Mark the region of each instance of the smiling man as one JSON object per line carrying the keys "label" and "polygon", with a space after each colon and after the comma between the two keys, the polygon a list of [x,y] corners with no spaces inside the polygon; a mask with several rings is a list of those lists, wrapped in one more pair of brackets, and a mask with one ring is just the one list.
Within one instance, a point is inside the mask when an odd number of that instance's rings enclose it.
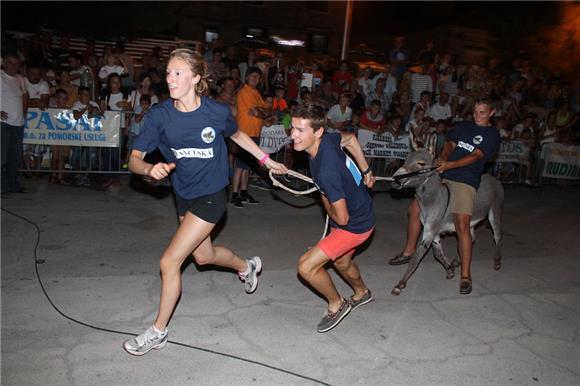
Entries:
{"label": "smiling man", "polygon": [[[292,117],[292,137],[295,151],[305,151],[309,156],[310,171],[314,182],[320,191],[324,207],[329,217],[330,234],[299,258],[298,273],[317,291],[324,296],[328,303],[328,311],[316,328],[318,332],[325,332],[335,327],[352,309],[372,301],[371,293],[362,280],[358,267],[352,260],[355,248],[368,239],[373,231],[375,223],[375,214],[372,199],[366,189],[372,187],[375,181],[356,137],[350,133],[325,133],[326,119],[324,109],[315,105],[307,104],[299,107]],[[329,261],[333,262],[335,268],[355,292],[347,301],[339,294],[324,266]],[[347,148],[357,164],[343,152],[342,147]]]}
{"label": "smiling man", "polygon": [[[495,112],[493,102],[488,99],[479,99],[475,104],[473,111],[474,121],[464,121],[455,126],[448,134],[440,156],[436,162],[438,172],[442,174],[443,182],[448,186],[450,193],[449,210],[453,213],[458,242],[458,249],[461,261],[460,294],[469,294],[472,290],[472,284],[470,270],[472,254],[472,239],[470,231],[470,222],[474,207],[476,192],[479,186],[486,162],[490,160],[498,151],[501,140],[498,130],[491,123],[491,118]],[[407,263],[415,250],[421,229],[421,225],[419,217],[420,210],[415,199],[409,206],[409,222],[407,230],[407,239],[404,251],[390,260],[388,264],[395,265]]]}

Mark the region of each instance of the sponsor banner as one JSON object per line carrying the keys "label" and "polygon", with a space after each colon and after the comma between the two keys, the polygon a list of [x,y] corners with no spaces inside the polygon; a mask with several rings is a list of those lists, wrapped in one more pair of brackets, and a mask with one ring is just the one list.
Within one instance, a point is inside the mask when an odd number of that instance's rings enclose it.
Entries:
{"label": "sponsor banner", "polygon": [[542,177],[556,178],[561,179],[569,179],[580,180],[580,146],[572,146],[556,143],[544,144],[545,158],[544,168],[542,172]]}
{"label": "sponsor banner", "polygon": [[288,135],[287,135],[283,125],[273,125],[268,127],[264,126],[262,128],[260,140],[260,148],[265,152],[269,154],[276,153],[281,147],[290,142]]}
{"label": "sponsor banner", "polygon": [[498,154],[494,161],[497,162],[508,162],[521,164],[529,166],[529,158],[530,150],[529,146],[525,143],[520,141],[502,141],[499,149]]}
{"label": "sponsor banner", "polygon": [[358,129],[358,139],[364,154],[366,157],[377,158],[405,159],[410,151],[410,146],[408,133],[397,138],[396,140],[392,134],[387,132],[380,134],[364,129]]}
{"label": "sponsor banner", "polygon": [[121,112],[106,111],[104,115],[90,118],[84,115],[76,121],[72,110],[67,110],[50,108],[43,111],[37,108],[29,108],[24,128],[24,144],[31,144],[102,147],[119,147],[120,143],[119,133]]}

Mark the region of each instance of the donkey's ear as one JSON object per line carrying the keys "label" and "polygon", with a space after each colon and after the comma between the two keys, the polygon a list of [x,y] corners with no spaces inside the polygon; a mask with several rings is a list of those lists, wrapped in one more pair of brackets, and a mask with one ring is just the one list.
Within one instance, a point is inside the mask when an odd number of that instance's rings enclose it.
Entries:
{"label": "donkey's ear", "polygon": [[420,146],[416,139],[416,137],[412,129],[410,129],[409,132],[409,137],[411,150],[415,152],[419,150],[420,148]]}
{"label": "donkey's ear", "polygon": [[433,158],[434,160],[435,158],[435,152],[437,149],[437,144],[432,141],[429,142],[431,142],[427,147],[427,149]]}

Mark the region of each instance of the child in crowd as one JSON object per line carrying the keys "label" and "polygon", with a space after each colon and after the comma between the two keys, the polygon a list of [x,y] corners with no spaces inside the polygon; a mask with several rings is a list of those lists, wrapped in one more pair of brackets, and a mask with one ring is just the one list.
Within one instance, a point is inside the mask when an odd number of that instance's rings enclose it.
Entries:
{"label": "child in crowd", "polygon": [[[49,179],[49,183],[68,185],[69,183],[63,177],[62,171],[65,166],[65,160],[67,161],[70,154],[70,146],[62,145],[51,145],[50,147],[52,155],[51,160],[51,168],[53,172]],[[60,88],[56,90],[52,105],[48,105],[52,108],[63,109],[68,109],[69,107],[68,102],[69,98],[66,90]]]}
{"label": "child in crowd", "polygon": [[287,102],[285,99],[285,89],[282,87],[276,87],[272,106],[273,108],[273,112],[281,117],[283,113],[287,112],[289,107]]}
{"label": "child in crowd", "polygon": [[[91,100],[89,87],[81,86],[78,89],[78,100],[72,107],[74,119],[78,121],[80,119],[90,119],[102,114],[98,104],[94,101]],[[91,148],[78,146],[72,148],[71,164],[74,170],[81,171],[83,167],[88,167],[89,160],[89,156]],[[75,184],[79,186],[91,186],[91,183],[87,173],[79,173],[75,176]]]}
{"label": "child in crowd", "polygon": [[146,114],[149,110],[151,106],[151,98],[148,94],[144,94],[140,96],[139,105],[137,105],[134,111],[134,115],[132,116],[128,130],[127,137],[127,151],[125,161],[123,168],[128,168],[128,164],[134,140],[138,136],[143,125]]}
{"label": "child in crowd", "polygon": [[375,98],[371,103],[368,109],[364,112],[360,118],[360,124],[361,128],[375,132],[378,132],[382,130],[384,126],[384,116],[381,110],[381,102]]}

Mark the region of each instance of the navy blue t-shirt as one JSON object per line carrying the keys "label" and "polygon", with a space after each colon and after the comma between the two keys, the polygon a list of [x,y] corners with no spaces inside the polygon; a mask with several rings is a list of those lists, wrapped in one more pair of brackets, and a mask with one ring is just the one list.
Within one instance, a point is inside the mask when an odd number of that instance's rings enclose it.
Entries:
{"label": "navy blue t-shirt", "polygon": [[322,194],[332,203],[344,198],[346,202],[349,216],[349,220],[346,226],[340,226],[331,219],[329,219],[330,226],[359,234],[369,231],[375,225],[375,214],[372,200],[363,181],[363,177],[353,161],[343,151],[340,145],[341,141],[341,135],[337,133],[325,133],[322,137],[318,151],[315,157],[309,160],[311,174],[316,185]]}
{"label": "navy blue t-shirt", "polygon": [[228,106],[205,97],[201,97],[201,104],[194,112],[181,112],[174,107],[174,100],[170,99],[152,107],[133,145],[133,149],[148,153],[158,148],[169,163],[173,162],[177,165],[171,177],[174,189],[177,195],[187,200],[217,192],[229,184],[228,176],[229,174],[227,158],[228,154],[224,137],[229,137],[237,131],[237,125],[231,114]]}
{"label": "navy blue t-shirt", "polygon": [[462,158],[470,154],[476,149],[480,149],[484,155],[484,158],[472,164],[463,167],[451,169],[442,173],[442,178],[471,185],[476,189],[478,188],[481,180],[481,176],[485,169],[485,163],[495,156],[499,148],[501,140],[498,130],[492,126],[479,126],[472,122],[461,122],[454,127],[447,135],[447,140],[455,142],[456,146],[448,158],[448,161],[454,161]]}

